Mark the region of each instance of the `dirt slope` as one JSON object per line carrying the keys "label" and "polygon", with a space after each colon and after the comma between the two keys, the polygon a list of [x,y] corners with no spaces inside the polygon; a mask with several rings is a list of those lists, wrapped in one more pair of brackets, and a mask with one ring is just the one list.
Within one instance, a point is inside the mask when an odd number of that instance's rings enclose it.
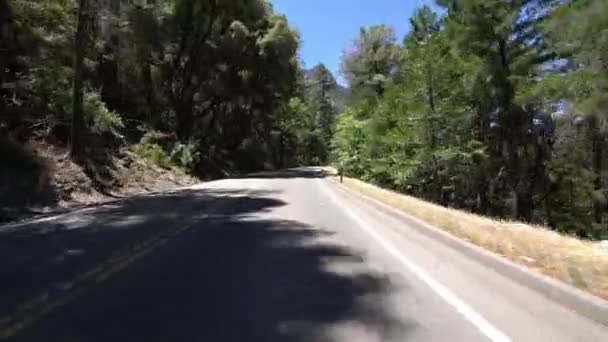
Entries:
{"label": "dirt slope", "polygon": [[54,212],[102,202],[133,194],[165,190],[198,182],[196,178],[187,175],[183,170],[176,167],[169,169],[161,168],[139,157],[128,148],[124,148],[117,152],[102,154],[86,158],[78,164],[70,159],[67,149],[38,141],[19,143],[3,137],[0,140],[0,222],[20,219],[34,215]]}

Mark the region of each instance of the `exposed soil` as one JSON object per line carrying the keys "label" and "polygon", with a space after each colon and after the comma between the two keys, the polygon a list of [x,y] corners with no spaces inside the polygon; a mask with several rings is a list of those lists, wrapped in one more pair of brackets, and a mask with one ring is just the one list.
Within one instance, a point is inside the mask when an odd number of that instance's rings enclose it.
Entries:
{"label": "exposed soil", "polygon": [[5,137],[0,137],[0,222],[13,221],[37,215],[53,213],[114,200],[129,195],[169,190],[173,188],[197,183],[199,180],[189,175],[183,170],[176,167],[169,169],[160,168],[141,158],[126,147],[111,153],[101,153],[85,158],[79,163],[72,161],[66,148],[40,141],[30,141],[26,143],[17,143]]}

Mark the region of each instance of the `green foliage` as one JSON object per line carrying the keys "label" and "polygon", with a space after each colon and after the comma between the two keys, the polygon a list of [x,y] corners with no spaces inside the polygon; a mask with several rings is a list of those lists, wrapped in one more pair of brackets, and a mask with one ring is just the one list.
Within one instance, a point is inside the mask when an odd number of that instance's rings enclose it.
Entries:
{"label": "green foliage", "polygon": [[296,59],[300,38],[283,15],[276,14],[268,1],[164,0],[138,1],[12,0],[0,2],[0,128],[6,121],[25,132],[44,127],[55,140],[86,146],[88,151],[139,141],[135,152],[163,168],[175,162],[196,172],[216,175],[305,164],[324,164],[330,160],[339,165],[345,173],[440,203],[491,215],[542,223],[563,231],[594,238],[604,237],[608,229],[608,171],[608,3],[603,0],[437,0],[446,10],[443,18],[424,5],[410,19],[411,29],[402,42],[397,42],[392,28],[382,25],[363,28],[343,56],[341,73],[349,88],[343,89],[323,64],[304,71]]}
{"label": "green foliage", "polygon": [[[347,174],[439,203],[491,215],[547,224],[561,231],[591,238],[605,237],[608,226],[606,153],[608,149],[607,108],[608,78],[604,37],[608,16],[605,2],[592,0],[554,1],[447,0],[438,2],[447,9],[447,15],[441,18],[427,7],[420,8],[410,19],[411,30],[404,40],[398,72],[385,79],[375,93],[377,101],[366,99],[351,102],[350,106],[338,115],[336,130],[332,144],[334,161]],[[343,70],[353,92],[370,83],[377,71],[368,61],[374,61],[374,48],[394,46],[389,34],[370,35],[368,30],[362,30],[361,37],[355,41],[355,49],[343,57]],[[374,39],[383,36],[389,39]]]}
{"label": "green foliage", "polygon": [[350,91],[357,96],[381,96],[387,83],[397,74],[399,66],[403,58],[403,54],[400,48],[396,43],[395,35],[393,29],[383,25],[361,28],[359,37],[353,42],[353,47],[345,51],[342,59],[341,72],[346,79],[349,85]]}
{"label": "green foliage", "polygon": [[147,130],[140,139],[140,143],[145,144],[157,144],[161,146],[167,146],[174,140],[174,136],[165,132],[158,131],[154,130]]}
{"label": "green foliage", "polygon": [[310,70],[306,71],[307,75],[304,81],[305,85],[305,93],[303,96],[308,108],[311,112],[312,116],[312,120],[306,129],[308,130],[304,145],[309,147],[308,152],[310,156],[306,158],[314,164],[326,163],[329,156],[329,143],[333,136],[335,129],[335,120],[337,109],[338,94],[337,93],[339,88],[335,79],[329,70],[322,63]]}
{"label": "green foliage", "polygon": [[105,103],[102,101],[100,93],[96,91],[86,92],[84,98],[84,111],[89,130],[94,134],[103,135],[108,134],[115,138],[122,138],[120,131],[124,126],[121,116],[117,113],[108,109]]}
{"label": "green foliage", "polygon": [[177,143],[173,148],[171,155],[171,160],[175,162],[178,165],[187,168],[191,168],[197,162],[198,157],[197,146],[192,143],[185,144],[181,143]]}
{"label": "green foliage", "polygon": [[70,76],[71,78],[71,68],[67,67],[53,67],[52,66],[36,69],[29,77],[29,82],[27,86],[28,95],[32,96],[32,105],[37,114],[48,121],[48,128],[52,130],[57,127],[66,127],[70,125],[71,102],[72,100]]}
{"label": "green foliage", "polygon": [[334,153],[334,159],[341,169],[343,169],[345,174],[355,176],[363,176],[365,170],[364,149],[366,141],[366,136],[364,132],[365,122],[357,119],[357,113],[355,108],[347,108],[344,112],[339,115],[336,128],[336,133],[333,141]]}
{"label": "green foliage", "polygon": [[[42,1],[10,0],[0,4],[0,113],[21,113],[9,118],[26,127],[31,120],[38,127],[49,127],[47,134],[59,141],[93,152],[109,147],[108,140],[114,145],[138,141],[147,131],[164,132],[168,138],[143,144],[158,144],[164,151],[172,151],[170,159],[197,172],[241,172],[246,169],[296,164],[304,159],[289,151],[299,147],[306,130],[299,121],[310,123],[307,111],[288,111],[288,103],[296,94],[298,63],[296,55],[300,39],[283,15],[275,14],[270,4],[263,0],[242,1],[171,0],[131,1],[56,0]],[[166,160],[159,149],[145,145],[140,151],[164,165]],[[77,94],[83,94],[82,105]]]}
{"label": "green foliage", "polygon": [[142,143],[133,146],[133,150],[138,156],[151,163],[162,168],[170,169],[172,164],[171,162],[171,158],[164,149],[160,146],[156,144]]}

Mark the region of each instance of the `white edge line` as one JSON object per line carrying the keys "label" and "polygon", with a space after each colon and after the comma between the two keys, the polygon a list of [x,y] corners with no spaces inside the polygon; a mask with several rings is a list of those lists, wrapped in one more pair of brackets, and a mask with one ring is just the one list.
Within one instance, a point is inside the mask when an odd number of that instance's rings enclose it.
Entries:
{"label": "white edge line", "polygon": [[342,204],[333,192],[320,180],[318,180],[321,188],[331,199],[337,205],[367,233],[379,243],[383,248],[404,265],[407,269],[413,273],[432,289],[432,290],[461,314],[472,324],[476,327],[487,337],[492,341],[499,342],[512,342],[511,338],[506,335],[495,327],[482,316],[447,288],[432,277],[419,266],[412,262],[399,251],[396,247],[386,240],[355,213],[349,208]]}

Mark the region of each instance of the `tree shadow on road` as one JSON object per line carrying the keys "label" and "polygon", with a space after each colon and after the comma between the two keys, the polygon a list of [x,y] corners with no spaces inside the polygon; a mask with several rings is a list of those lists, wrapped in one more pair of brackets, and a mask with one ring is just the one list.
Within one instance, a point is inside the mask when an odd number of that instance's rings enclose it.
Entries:
{"label": "tree shadow on road", "polygon": [[323,178],[332,175],[331,172],[318,168],[301,167],[303,168],[283,169],[284,170],[270,171],[253,173],[241,175],[236,175],[229,178],[233,179],[254,179],[258,178],[265,179],[280,179],[303,178]]}
{"label": "tree shadow on road", "polygon": [[[11,303],[10,321],[0,321],[5,332],[21,321],[34,317],[31,323],[11,336],[16,341],[271,341],[321,341],[335,339],[340,327],[350,326],[346,331],[361,331],[361,326],[371,340],[400,340],[407,331],[382,308],[382,297],[390,288],[384,276],[367,271],[339,272],[331,266],[338,264],[358,266],[364,259],[358,252],[326,242],[328,232],[294,221],[267,219],[256,214],[286,204],[267,192],[251,193],[243,197],[238,190],[191,191],[136,199],[90,213],[92,220],[84,222],[65,222],[55,229],[12,232],[0,237],[1,303]],[[86,281],[72,280],[109,261],[116,261]],[[24,306],[28,294],[37,294],[53,288],[47,299]]]}
{"label": "tree shadow on road", "polygon": [[45,161],[33,152],[6,137],[0,136],[0,222],[6,221],[33,214],[31,207],[55,206],[60,200],[58,190],[51,180],[50,174],[52,171]]}

